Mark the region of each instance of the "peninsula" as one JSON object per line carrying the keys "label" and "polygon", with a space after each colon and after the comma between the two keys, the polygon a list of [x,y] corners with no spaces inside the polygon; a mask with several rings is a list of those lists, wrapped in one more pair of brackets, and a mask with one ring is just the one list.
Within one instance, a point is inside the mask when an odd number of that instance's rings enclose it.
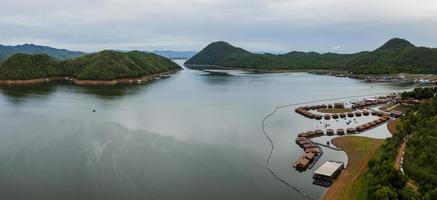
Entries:
{"label": "peninsula", "polygon": [[106,50],[97,53],[87,54],[76,58],[60,61],[46,54],[34,54],[34,55],[18,53],[11,56],[0,65],[0,84],[14,85],[33,84],[48,82],[54,80],[70,80],[77,84],[88,85],[110,85],[128,83],[141,83],[176,71],[181,69],[181,67],[167,58],[151,53],[146,53],[138,51],[122,52]]}

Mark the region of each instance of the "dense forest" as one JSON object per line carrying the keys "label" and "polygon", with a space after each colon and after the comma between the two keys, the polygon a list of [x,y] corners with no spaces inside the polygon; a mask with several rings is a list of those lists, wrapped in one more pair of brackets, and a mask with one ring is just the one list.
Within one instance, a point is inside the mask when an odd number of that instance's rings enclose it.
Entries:
{"label": "dense forest", "polygon": [[437,136],[437,97],[434,97],[432,101],[423,104],[415,109],[406,116],[403,121],[403,132],[412,136],[407,143],[404,159],[405,171],[408,176],[419,184],[421,192],[431,199],[437,199]]}
{"label": "dense forest", "polygon": [[433,97],[437,92],[437,87],[424,87],[422,88],[416,88],[412,91],[408,91],[401,93],[402,100],[403,99],[408,99],[410,98],[422,100],[420,99],[429,99]]}
{"label": "dense forest", "polygon": [[69,59],[81,56],[85,54],[84,52],[76,51],[72,51],[64,49],[59,49],[50,47],[31,44],[23,44],[25,45],[8,46],[0,45],[0,63],[4,62],[7,58],[13,55],[18,53],[31,54],[46,54],[56,59],[61,60]]}
{"label": "dense forest", "polygon": [[[368,164],[369,168],[363,179],[366,185],[364,193],[365,199],[386,200],[394,200],[399,199],[403,200],[412,199],[423,199],[428,200],[437,199],[437,157],[435,153],[437,149],[437,97],[432,97],[432,99],[420,105],[412,107],[406,115],[402,117],[396,133],[392,137],[387,139],[381,150],[370,160]],[[408,137],[404,158],[404,166],[405,176],[401,171],[397,170],[393,167],[399,146]],[[429,91],[434,91],[433,96],[435,95],[436,88],[426,88],[424,89],[415,89],[414,91],[403,93],[402,96],[415,97],[423,97],[427,95]],[[413,180],[419,185],[419,191],[415,192],[410,188],[405,185],[409,179]]]}
{"label": "dense forest", "polygon": [[411,199],[417,199],[421,195],[414,192],[406,186],[408,179],[404,174],[394,168],[394,164],[398,149],[407,133],[403,131],[398,131],[393,137],[387,138],[381,149],[379,151],[368,163],[369,168],[363,178],[367,189],[360,195],[367,197],[362,199],[383,200],[395,200],[400,199],[404,200]]}
{"label": "dense forest", "polygon": [[197,68],[217,66],[216,67],[267,70],[309,70],[318,69],[347,71],[359,74],[385,74],[405,72],[412,73],[437,73],[437,49],[422,47],[417,47],[408,41],[403,39],[395,38],[390,40],[379,48],[370,52],[361,52],[353,54],[346,54],[326,53],[322,54],[314,52],[301,52],[295,51],[285,54],[276,55],[274,54],[256,54],[234,46],[222,41],[212,43],[190,59],[185,63],[188,67]]}
{"label": "dense forest", "polygon": [[45,54],[37,54],[33,55],[25,54],[15,54],[11,56],[0,65],[0,79],[5,80],[24,80],[60,76],[71,76],[79,79],[96,80],[109,80],[121,78],[134,78],[173,70],[180,69],[180,66],[168,59],[155,54],[136,51],[126,52],[122,52],[106,50],[98,53],[90,54],[67,60],[60,61]]}

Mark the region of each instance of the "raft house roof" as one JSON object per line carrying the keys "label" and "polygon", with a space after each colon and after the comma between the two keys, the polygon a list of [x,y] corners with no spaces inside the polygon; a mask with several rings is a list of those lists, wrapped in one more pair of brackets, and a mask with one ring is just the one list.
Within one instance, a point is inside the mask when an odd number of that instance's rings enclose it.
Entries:
{"label": "raft house roof", "polygon": [[336,102],[335,104],[334,102],[334,107],[337,108],[344,108],[344,103],[342,102]]}
{"label": "raft house roof", "polygon": [[348,128],[347,131],[349,133],[355,133],[356,131],[356,129],[354,128]]}
{"label": "raft house roof", "polygon": [[314,174],[328,177],[334,176],[333,175],[344,167],[344,165],[342,162],[334,161],[326,161],[326,162],[322,164],[319,168],[314,171]]}
{"label": "raft house roof", "polygon": [[307,153],[311,152],[317,155],[318,153],[319,155],[320,151],[318,148],[309,148],[305,149],[305,152]]}
{"label": "raft house roof", "polygon": [[294,166],[297,168],[305,168],[309,165],[310,161],[311,160],[309,160],[303,156],[297,160]]}

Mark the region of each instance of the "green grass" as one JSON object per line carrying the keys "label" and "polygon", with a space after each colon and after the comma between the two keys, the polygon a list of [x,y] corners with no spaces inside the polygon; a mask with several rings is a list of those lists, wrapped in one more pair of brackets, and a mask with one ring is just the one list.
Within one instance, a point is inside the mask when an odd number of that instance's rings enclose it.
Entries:
{"label": "green grass", "polygon": [[379,148],[384,142],[384,140],[364,137],[358,136],[345,136],[332,139],[332,143],[347,153],[348,157],[348,163],[347,167],[343,173],[336,181],[334,184],[337,184],[332,188],[340,189],[340,191],[335,198],[338,199],[367,199],[366,185],[367,186],[365,179],[363,178],[365,173],[367,169],[367,164],[368,160],[374,156],[376,151],[377,152],[382,150]]}
{"label": "green grass", "polygon": [[405,113],[412,107],[408,105],[399,104],[401,105],[398,105],[391,110],[399,111]]}
{"label": "green grass", "polygon": [[[368,181],[366,177],[367,177],[368,169],[366,169],[362,175],[356,180],[346,187],[344,191],[340,197],[340,200],[365,200],[369,199],[368,194]],[[381,157],[383,149],[379,147],[374,155],[374,157]]]}
{"label": "green grass", "polygon": [[[364,173],[364,175],[360,176],[360,177],[357,181],[352,183],[349,187],[347,191],[345,193],[347,192],[348,193],[351,200],[366,200],[368,199],[367,192],[367,181],[365,175]],[[348,198],[345,198],[345,196],[341,196],[340,199],[349,200]]]}

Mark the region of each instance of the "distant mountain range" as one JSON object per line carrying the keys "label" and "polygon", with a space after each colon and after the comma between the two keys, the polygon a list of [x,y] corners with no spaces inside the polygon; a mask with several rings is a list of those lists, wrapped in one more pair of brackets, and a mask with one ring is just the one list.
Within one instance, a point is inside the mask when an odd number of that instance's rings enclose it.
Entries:
{"label": "distant mountain range", "polygon": [[437,74],[437,48],[417,47],[405,39],[393,38],[380,47],[373,51],[367,52],[367,51],[351,54],[323,53],[291,51],[290,53],[278,55],[270,54],[260,54],[252,53],[241,48],[235,47],[228,43],[222,41],[216,42],[210,44],[198,53],[185,62],[185,66],[193,68],[231,68],[261,70],[311,70],[318,69],[347,71],[362,74],[385,74],[406,72],[407,73],[426,73]]}
{"label": "distant mountain range", "polygon": [[63,60],[77,57],[85,54],[84,52],[76,51],[72,51],[64,49],[58,49],[50,47],[31,44],[23,44],[25,45],[7,46],[0,45],[0,63],[4,61],[10,56],[17,53],[32,54],[46,54],[54,58],[59,60]]}
{"label": "distant mountain range", "polygon": [[164,50],[155,50],[150,52],[153,53],[166,57],[170,59],[188,59],[195,55],[197,53],[193,51],[182,51]]}
{"label": "distant mountain range", "polygon": [[[4,61],[10,56],[17,53],[32,54],[46,54],[56,59],[60,60],[64,60],[81,56],[86,54],[85,52],[77,51],[72,51],[64,49],[59,49],[46,46],[42,46],[33,44],[23,44],[25,45],[8,46],[0,45],[0,64]],[[184,51],[162,50],[156,50],[152,51],[147,51],[147,53],[154,53],[161,56],[171,59],[187,59],[191,57],[197,53],[193,51]]]}

